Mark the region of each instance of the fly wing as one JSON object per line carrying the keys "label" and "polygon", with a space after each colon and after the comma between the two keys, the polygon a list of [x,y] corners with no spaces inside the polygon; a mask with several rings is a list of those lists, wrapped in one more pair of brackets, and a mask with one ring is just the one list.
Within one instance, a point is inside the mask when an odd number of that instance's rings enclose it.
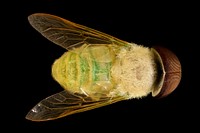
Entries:
{"label": "fly wing", "polygon": [[41,101],[34,107],[30,110],[26,116],[26,120],[27,119],[34,121],[44,121],[51,120],[59,118],[76,113],[77,113],[89,110],[103,106],[111,104],[124,99],[123,97],[114,97],[116,98],[103,97],[97,101],[92,99],[89,97],[85,95],[81,94],[73,94],[68,92],[68,91],[65,90],[60,92],[46,98]]}
{"label": "fly wing", "polygon": [[82,25],[77,24],[69,21],[60,17],[53,15],[42,13],[36,13],[29,16],[28,19],[31,25],[39,32],[45,37],[56,44],[64,48],[69,50],[69,49],[74,47],[78,47],[84,44],[113,44],[125,46],[129,44],[126,42],[109,35],[101,32]]}

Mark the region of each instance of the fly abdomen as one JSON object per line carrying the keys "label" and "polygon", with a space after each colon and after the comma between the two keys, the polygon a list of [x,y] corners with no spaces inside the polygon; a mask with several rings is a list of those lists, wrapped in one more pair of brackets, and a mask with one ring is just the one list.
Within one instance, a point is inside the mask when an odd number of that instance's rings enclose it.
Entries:
{"label": "fly abdomen", "polygon": [[[114,57],[114,55],[109,47],[110,46],[102,45],[97,45],[93,46],[83,47],[83,46],[67,52],[62,55],[59,59],[57,59],[53,65],[52,72],[53,76],[57,82],[58,82],[66,89],[74,93],[80,93],[93,96],[94,95],[105,94],[111,90],[113,86],[113,85],[110,72],[112,64]],[[99,97],[101,96],[96,96]]]}

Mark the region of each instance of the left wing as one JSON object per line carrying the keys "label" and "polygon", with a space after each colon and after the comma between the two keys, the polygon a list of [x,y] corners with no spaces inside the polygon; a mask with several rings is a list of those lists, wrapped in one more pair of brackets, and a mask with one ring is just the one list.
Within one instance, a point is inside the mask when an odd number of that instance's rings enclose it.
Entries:
{"label": "left wing", "polygon": [[110,97],[103,97],[97,101],[92,100],[91,98],[85,95],[81,94],[73,94],[65,90],[60,92],[46,98],[41,101],[34,107],[30,110],[26,116],[26,120],[27,119],[34,121],[44,121],[51,120],[59,118],[76,113],[77,113],[89,110],[96,108],[114,103],[125,99],[122,97],[108,98]]}
{"label": "left wing", "polygon": [[129,44],[126,42],[104,33],[85,26],[74,23],[60,17],[53,15],[42,13],[36,13],[29,16],[28,19],[31,25],[39,32],[45,37],[56,44],[68,50],[74,47],[78,47],[84,44],[92,44],[90,45],[97,44],[113,44],[125,46]]}

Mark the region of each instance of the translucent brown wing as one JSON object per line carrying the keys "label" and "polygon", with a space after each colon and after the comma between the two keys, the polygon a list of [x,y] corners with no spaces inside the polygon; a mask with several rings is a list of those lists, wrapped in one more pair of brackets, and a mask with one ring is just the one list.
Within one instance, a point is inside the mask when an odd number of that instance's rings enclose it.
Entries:
{"label": "translucent brown wing", "polygon": [[39,32],[45,37],[56,44],[66,49],[69,49],[73,47],[77,47],[82,45],[85,44],[113,44],[125,46],[129,44],[126,42],[109,35],[90,28],[69,21],[60,17],[48,14],[41,13],[37,13],[29,16],[28,19],[31,25]]}
{"label": "translucent brown wing", "polygon": [[92,100],[91,98],[85,95],[81,94],[74,94],[67,92],[69,91],[63,90],[65,91],[62,91],[46,98],[41,101],[34,107],[30,110],[26,117],[26,119],[28,119],[34,121],[44,121],[51,120],[59,118],[76,113],[77,113],[89,110],[96,108],[114,103],[120,101],[124,99],[123,97],[114,97],[116,98],[103,97],[97,101]]}

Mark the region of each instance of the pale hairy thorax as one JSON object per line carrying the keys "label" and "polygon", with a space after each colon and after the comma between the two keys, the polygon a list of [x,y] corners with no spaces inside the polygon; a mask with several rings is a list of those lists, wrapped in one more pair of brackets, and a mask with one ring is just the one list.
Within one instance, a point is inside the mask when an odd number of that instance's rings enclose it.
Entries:
{"label": "pale hairy thorax", "polygon": [[139,98],[148,95],[152,90],[157,77],[157,69],[154,57],[154,54],[150,48],[144,47],[133,43],[129,49],[121,49],[117,56],[112,68],[111,69],[111,75],[116,83],[117,83],[117,87],[109,94],[112,95],[116,95],[116,92],[118,95],[122,95],[128,99],[133,98]]}

